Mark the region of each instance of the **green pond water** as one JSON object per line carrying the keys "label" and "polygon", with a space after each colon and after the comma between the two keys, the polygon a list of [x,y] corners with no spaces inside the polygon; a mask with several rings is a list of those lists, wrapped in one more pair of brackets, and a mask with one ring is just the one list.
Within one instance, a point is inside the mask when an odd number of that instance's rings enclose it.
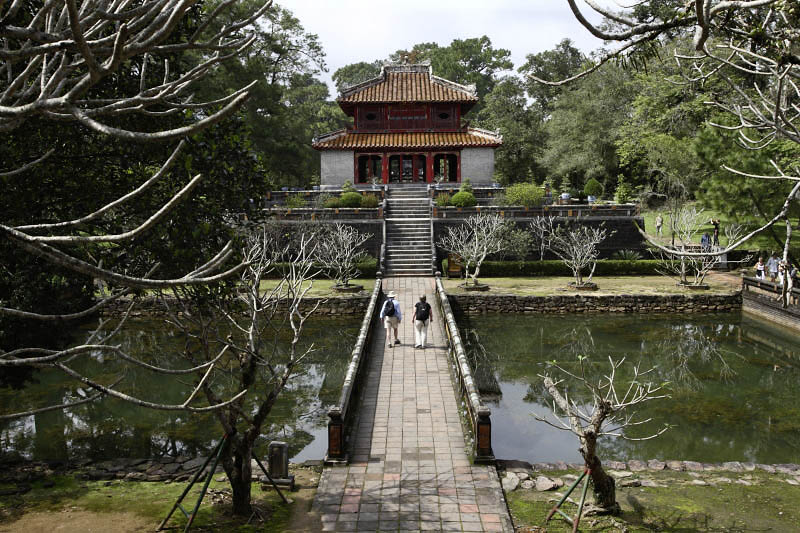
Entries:
{"label": "green pond water", "polygon": [[[149,410],[112,398],[107,399],[75,407],[63,412],[49,412],[10,422],[0,421],[0,455],[16,455],[37,460],[136,458],[199,454],[212,449],[223,433],[215,414]],[[318,318],[307,321],[301,348],[314,345],[315,350],[306,361],[303,373],[295,377],[274,407],[257,445],[257,452],[263,455],[270,440],[282,440],[289,443],[291,458],[296,461],[323,458],[326,450],[327,408],[338,400],[351,351],[358,333],[359,320]],[[103,383],[109,383],[124,372],[125,377],[118,389],[140,398],[159,403],[180,404],[186,397],[194,379],[190,376],[165,376],[119,362],[116,358],[93,354],[70,363],[75,369],[89,373]],[[182,335],[172,333],[158,320],[130,320],[112,340],[132,355],[161,366],[186,367],[175,354],[182,348],[185,340]],[[24,394],[17,391],[0,388],[0,413],[17,412],[77,399],[80,385],[59,374],[48,372],[36,374],[36,382],[26,387]],[[89,327],[76,333],[76,340],[86,336]],[[278,343],[279,350],[287,341],[285,333]]]}
{"label": "green pond water", "polygon": [[[608,356],[627,359],[620,372],[623,382],[632,365],[641,361],[641,369],[655,367],[651,378],[655,383],[669,382],[670,397],[642,405],[638,411],[640,419],[653,418],[652,422],[623,431],[628,438],[646,437],[667,423],[674,426],[656,439],[641,441],[602,437],[600,455],[602,459],[675,459],[707,462],[750,461],[761,463],[800,463],[800,339],[796,334],[735,313],[731,314],[653,315],[528,316],[503,315],[460,318],[460,324],[482,397],[491,408],[493,448],[497,458],[527,460],[532,462],[579,461],[577,437],[536,420],[531,414],[550,415],[550,400],[539,375],[549,370],[554,376],[563,375],[546,364],[554,360],[567,371],[578,371],[578,356],[584,356],[589,374],[608,371]],[[573,381],[566,380],[572,398],[585,405],[590,396]]]}

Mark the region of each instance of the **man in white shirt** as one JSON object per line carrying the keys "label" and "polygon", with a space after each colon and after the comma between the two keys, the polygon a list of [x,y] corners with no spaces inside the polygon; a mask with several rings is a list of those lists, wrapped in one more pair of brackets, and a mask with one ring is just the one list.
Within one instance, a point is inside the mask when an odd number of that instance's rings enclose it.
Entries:
{"label": "man in white shirt", "polygon": [[[380,316],[386,330],[386,338],[390,347],[401,344],[398,335],[398,327],[402,319],[402,314],[399,302],[396,299],[396,293],[393,291],[388,291],[390,292],[386,295],[387,299],[384,303],[381,309]],[[394,344],[391,340],[391,330],[394,329]]]}

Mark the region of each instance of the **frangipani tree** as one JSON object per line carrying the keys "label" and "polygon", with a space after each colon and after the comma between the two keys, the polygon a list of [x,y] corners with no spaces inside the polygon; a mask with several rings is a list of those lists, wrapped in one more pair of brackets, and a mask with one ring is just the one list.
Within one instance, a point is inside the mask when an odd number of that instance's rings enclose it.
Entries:
{"label": "frangipani tree", "polygon": [[336,283],[336,287],[345,288],[350,286],[350,280],[358,276],[360,272],[357,266],[359,262],[363,261],[368,255],[362,248],[363,244],[373,236],[369,233],[362,233],[352,226],[338,222],[332,226],[327,226],[321,229],[322,234],[315,248],[315,255],[323,270],[329,274]]}
{"label": "frangipani tree", "polygon": [[[625,362],[625,357],[618,360],[610,358],[607,373],[598,377],[593,376],[599,373],[592,370],[586,356],[578,356],[578,371],[570,371],[554,362],[550,364],[566,378],[557,378],[549,374],[540,375],[546,389],[552,400],[552,411],[554,420],[542,415],[534,415],[537,419],[560,430],[572,432],[580,442],[579,450],[591,480],[594,493],[595,504],[606,512],[616,513],[620,510],[616,500],[615,479],[606,473],[599,456],[599,438],[610,437],[632,440],[648,440],[656,437],[669,429],[666,425],[656,432],[643,437],[630,437],[623,430],[649,423],[651,419],[639,419],[636,413],[637,407],[647,402],[669,397],[665,390],[666,383],[655,383],[648,377],[654,369],[644,370],[637,364],[632,367],[630,377],[619,378],[618,372]],[[579,401],[570,395],[570,386],[582,389],[578,396],[588,391],[590,402]]]}
{"label": "frangipani tree", "polygon": [[[551,250],[572,270],[574,278],[574,284],[576,288],[592,286],[592,278],[599,255],[598,245],[613,233],[602,227],[593,227],[581,225],[576,227],[561,227],[553,234],[551,246]],[[588,278],[584,280],[584,274],[588,269]]]}
{"label": "frangipani tree", "polygon": [[[693,206],[683,206],[672,212],[670,223],[673,235],[674,244],[664,245],[668,252],[660,251],[661,262],[658,270],[664,275],[670,277],[677,276],[681,285],[702,286],[708,273],[721,262],[720,256],[713,253],[715,251],[709,244],[704,251],[700,247],[698,236],[704,223],[708,218],[703,211]],[[744,232],[743,226],[736,224],[732,224],[724,226],[724,232],[727,238],[727,242],[736,241]],[[685,251],[701,250],[707,254],[686,256]],[[744,262],[750,260],[746,258]]]}
{"label": "frangipani tree", "polygon": [[[255,42],[249,28],[269,9],[269,2],[218,30],[214,22],[234,4],[228,0],[202,11],[200,0],[150,0],[134,3],[116,0],[56,0],[47,2],[0,1],[0,133],[11,137],[33,121],[49,121],[53,129],[63,124],[79,125],[97,136],[133,143],[177,143],[169,158],[133,190],[121,191],[112,201],[97,203],[75,218],[6,223],[0,213],[0,236],[21,252],[52,267],[52,272],[64,271],[108,284],[111,293],[83,310],[66,314],[51,314],[10,306],[0,300],[0,317],[55,324],[86,319],[110,303],[143,290],[161,290],[213,284],[233,277],[245,268],[245,263],[229,265],[237,250],[230,241],[211,258],[175,277],[157,277],[161,264],[138,265],[137,271],[109,268],[90,251],[123,250],[146,238],[147,232],[167,219],[176,206],[187,199],[203,178],[200,173],[189,177],[154,213],[129,215],[137,201],[165,185],[165,176],[180,163],[188,138],[230,117],[241,108],[257,80],[211,102],[196,101],[192,91],[225,60],[233,60]],[[65,399],[61,404],[38,407],[36,412],[64,409],[109,395],[142,407],[165,410],[202,411],[227,407],[242,397],[242,392],[206,403],[198,395],[206,379],[218,369],[224,350],[203,361],[180,369],[160,367],[130,356],[113,343],[112,338],[137,303],[133,297],[120,324],[108,334],[99,329],[77,345],[62,349],[49,349],[37,345],[16,347],[0,352],[0,368],[29,367],[65,374],[97,392],[85,399]],[[199,383],[181,404],[166,404],[128,394],[121,389],[125,379],[80,374],[69,362],[100,352],[162,374],[198,377]],[[32,181],[44,179],[36,172],[39,164],[59,156],[57,145],[26,161],[6,160],[0,162],[0,179],[28,175]],[[127,214],[122,231],[105,232],[107,218]],[[148,127],[141,131],[125,127],[124,117],[147,117]],[[41,192],[65,203],[76,200],[56,186]],[[117,83],[120,77],[138,79],[138,85],[125,93]],[[29,411],[3,414],[6,419],[31,415]],[[4,274],[4,258],[0,257],[0,276]]]}
{"label": "frangipani tree", "polygon": [[488,255],[499,253],[504,245],[501,236],[503,229],[503,220],[498,214],[490,214],[480,213],[469,217],[459,226],[447,228],[446,234],[440,239],[438,246],[460,257],[465,270],[465,278],[471,279],[473,287],[479,285],[477,280],[481,265]]}
{"label": "frangipani tree", "polygon": [[[268,224],[251,229],[245,236],[242,253],[246,267],[241,272],[237,291],[208,292],[204,288],[180,288],[173,293],[161,293],[161,299],[170,312],[168,322],[186,337],[187,343],[181,357],[188,362],[208,364],[221,358],[222,372],[203,378],[198,386],[210,404],[220,404],[220,396],[233,396],[233,400],[214,413],[230,443],[222,452],[222,464],[231,484],[234,514],[249,516],[252,512],[251,500],[252,458],[255,445],[278,399],[296,377],[304,371],[306,359],[315,350],[313,345],[306,347],[300,343],[306,323],[320,305],[321,301],[306,305],[305,298],[313,287],[313,278],[319,273],[316,263],[316,249],[322,241],[322,233],[307,226],[300,228],[288,242],[280,238],[279,225]],[[286,343],[277,342],[281,333],[289,335]],[[277,277],[277,283],[268,283]]]}

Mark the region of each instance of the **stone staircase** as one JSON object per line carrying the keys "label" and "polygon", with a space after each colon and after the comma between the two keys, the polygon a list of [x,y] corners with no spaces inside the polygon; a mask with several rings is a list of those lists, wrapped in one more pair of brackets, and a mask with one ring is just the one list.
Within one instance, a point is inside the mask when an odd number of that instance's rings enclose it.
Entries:
{"label": "stone staircase", "polygon": [[427,276],[431,274],[430,200],[425,186],[409,186],[401,188],[389,188],[387,197],[386,220],[387,237],[385,263],[387,276]]}

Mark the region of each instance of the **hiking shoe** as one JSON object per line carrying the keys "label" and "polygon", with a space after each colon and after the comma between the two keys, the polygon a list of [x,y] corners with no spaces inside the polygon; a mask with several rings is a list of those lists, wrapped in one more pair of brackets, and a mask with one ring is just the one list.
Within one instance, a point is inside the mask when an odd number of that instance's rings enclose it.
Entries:
{"label": "hiking shoe", "polygon": [[396,339],[394,342],[395,345],[399,345],[402,343],[398,340],[400,339]]}

